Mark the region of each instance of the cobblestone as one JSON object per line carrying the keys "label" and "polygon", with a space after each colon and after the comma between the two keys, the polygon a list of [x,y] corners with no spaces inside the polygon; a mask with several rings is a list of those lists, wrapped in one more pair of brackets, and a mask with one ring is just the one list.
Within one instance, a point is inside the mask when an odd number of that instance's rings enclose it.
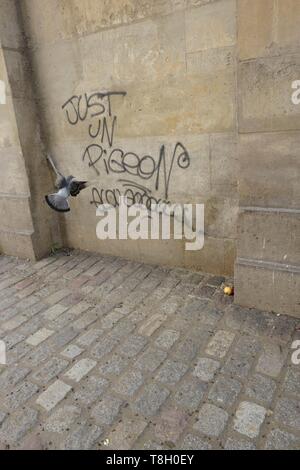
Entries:
{"label": "cobblestone", "polygon": [[248,402],[241,402],[237,410],[235,419],[234,424],[234,429],[239,432],[251,438],[257,437],[259,433],[261,425],[264,421],[266,414],[267,410],[263,407],[254,403]]}
{"label": "cobblestone", "polygon": [[198,415],[198,421],[194,425],[194,429],[208,436],[213,437],[217,437],[221,434],[225,427],[226,423],[228,419],[228,413],[220,408],[219,408],[214,405],[208,404],[204,404],[201,409]]}
{"label": "cobblestone", "polygon": [[74,251],[68,256],[57,254],[34,264],[0,256],[0,337],[7,344],[7,365],[0,366],[0,448],[31,449],[183,449],[300,449],[300,374],[298,366],[291,364],[291,345],[299,323],[294,319],[232,305],[233,298],[224,297],[220,286],[227,279],[179,269],[163,268],[139,264],[109,256]]}

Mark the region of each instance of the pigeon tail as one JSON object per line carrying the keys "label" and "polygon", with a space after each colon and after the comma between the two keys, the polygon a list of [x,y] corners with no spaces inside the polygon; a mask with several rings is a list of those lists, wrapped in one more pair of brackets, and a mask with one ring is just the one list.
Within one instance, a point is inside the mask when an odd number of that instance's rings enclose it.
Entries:
{"label": "pigeon tail", "polygon": [[45,199],[48,205],[53,209],[58,212],[66,212],[70,211],[70,207],[67,198],[57,193],[52,193],[54,194],[47,195],[46,194]]}

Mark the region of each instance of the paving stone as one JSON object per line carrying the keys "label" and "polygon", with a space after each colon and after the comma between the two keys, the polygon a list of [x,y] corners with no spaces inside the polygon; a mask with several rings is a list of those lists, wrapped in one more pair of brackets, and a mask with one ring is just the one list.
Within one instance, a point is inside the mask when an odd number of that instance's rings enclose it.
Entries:
{"label": "paving stone", "polygon": [[101,328],[106,329],[110,329],[123,317],[123,313],[117,309],[108,314],[101,320],[100,324]]}
{"label": "paving stone", "polygon": [[194,359],[198,352],[200,347],[200,338],[196,338],[192,336],[188,336],[177,344],[173,353],[173,357],[183,362],[189,363]]}
{"label": "paving stone", "polygon": [[270,405],[272,401],[276,388],[276,383],[274,380],[259,374],[255,374],[255,375],[251,377],[247,385],[245,390],[245,394],[250,398],[254,399],[255,401],[259,401],[267,405]]}
{"label": "paving stone", "polygon": [[220,286],[225,282],[225,278],[222,276],[211,276],[213,277],[209,277],[206,283],[206,284],[214,287],[218,287]]}
{"label": "paving stone", "polygon": [[168,354],[164,351],[150,347],[138,358],[138,359],[135,364],[135,367],[147,372],[152,372],[159,367],[159,365],[163,362],[167,355]]}
{"label": "paving stone", "polygon": [[163,446],[159,444],[154,441],[148,441],[144,443],[142,447],[142,450],[162,450],[163,448]]}
{"label": "paving stone", "polygon": [[200,404],[204,397],[207,390],[207,384],[202,382],[197,379],[193,377],[190,377],[185,379],[181,385],[177,388],[174,397],[175,402],[181,407],[189,411],[194,411],[198,409]]}
{"label": "paving stone", "polygon": [[99,366],[99,373],[105,375],[105,376],[114,375],[119,375],[126,367],[128,365],[128,361],[117,354],[112,354],[109,359]]}
{"label": "paving stone", "polygon": [[10,445],[19,442],[26,433],[37,423],[38,419],[38,412],[28,407],[24,408],[26,409],[21,409],[12,415],[8,417],[0,427],[0,442]]}
{"label": "paving stone", "polygon": [[3,339],[3,340],[5,344],[7,352],[19,343],[20,343],[25,339],[25,335],[22,334],[16,331],[16,332],[11,333],[4,336]]}
{"label": "paving stone", "polygon": [[74,400],[80,402],[85,405],[90,405],[101,397],[107,388],[109,384],[108,380],[101,377],[91,376],[83,380],[80,385],[80,389],[79,387],[74,395]]}
{"label": "paving stone", "polygon": [[65,377],[73,381],[78,382],[86,375],[96,366],[97,362],[93,360],[88,358],[84,358],[75,363],[75,364],[69,371],[65,373]]}
{"label": "paving stone", "polygon": [[264,448],[270,450],[299,450],[300,438],[290,433],[280,429],[273,429],[267,436],[265,443]]}
{"label": "paving stone", "polygon": [[61,353],[61,355],[69,359],[73,359],[80,355],[84,350],[74,344],[69,344]]}
{"label": "paving stone", "polygon": [[193,428],[198,431],[208,436],[213,437],[217,437],[221,434],[224,429],[228,419],[228,413],[220,408],[210,404],[204,404],[200,410],[198,415],[198,419]]}
{"label": "paving stone", "polygon": [[67,307],[63,305],[59,304],[56,304],[46,310],[43,314],[44,318],[48,321],[50,321],[54,320],[67,310]]}
{"label": "paving stone", "polygon": [[254,450],[256,449],[255,445],[251,442],[245,440],[230,438],[228,438],[225,444],[224,449],[227,450]]}
{"label": "paving stone", "polygon": [[113,387],[116,392],[122,395],[129,396],[133,396],[135,393],[140,387],[144,382],[144,380],[143,376],[141,372],[137,370],[131,370],[121,377],[119,381]]}
{"label": "paving stone", "polygon": [[[219,286],[223,280],[181,269],[166,269],[132,263],[113,257],[100,257],[74,250],[70,257],[58,255],[45,264],[10,261],[12,271],[0,276],[0,283],[9,282],[0,293],[0,338],[7,343],[7,366],[0,366],[0,392],[2,399],[0,414],[0,446],[23,449],[63,448],[78,449],[142,449],[155,450],[225,448],[231,449],[299,448],[299,370],[291,364],[290,345],[298,320],[229,304],[234,299],[224,296]],[[205,406],[210,407],[200,425],[208,428],[207,432],[197,429],[190,431],[196,420],[195,412],[205,411]],[[25,341],[40,334],[45,328],[55,332],[36,346]],[[71,370],[80,382],[65,382],[60,377]],[[31,396],[23,382],[44,388]],[[26,413],[35,399],[37,408],[31,422]],[[97,363],[89,372],[83,359]],[[9,414],[6,405],[19,406]],[[98,421],[91,415],[98,410]],[[28,278],[34,273],[35,278],[28,283]],[[109,439],[108,446],[104,445],[105,438]],[[3,426],[8,433],[2,434]],[[90,270],[88,277],[84,270]]]}
{"label": "paving stone", "polygon": [[166,315],[156,313],[149,318],[142,324],[138,330],[138,333],[141,335],[147,336],[149,337],[163,324],[167,317]]}
{"label": "paving stone", "polygon": [[260,356],[257,364],[256,371],[270,376],[276,378],[280,373],[285,361],[286,354],[281,350],[281,345],[273,344],[264,345],[264,350]]}
{"label": "paving stone", "polygon": [[91,355],[97,359],[100,359],[107,354],[115,347],[118,342],[119,341],[115,338],[111,338],[113,337],[105,336],[101,342],[96,344],[91,351]]}
{"label": "paving stone", "polygon": [[144,419],[138,418],[133,419],[125,417],[121,422],[119,422],[107,437],[109,444],[105,449],[110,449],[127,450],[132,448],[135,442],[142,433],[146,427],[147,423]]}
{"label": "paving stone", "polygon": [[126,339],[118,349],[118,353],[122,356],[129,358],[136,356],[146,345],[148,342],[147,338],[144,337],[139,335],[130,335],[128,339]]}
{"label": "paving stone", "polygon": [[20,384],[16,385],[13,390],[12,390],[5,396],[4,401],[4,405],[10,410],[14,410],[23,404],[28,400],[35,394],[38,392],[39,388],[37,385],[30,382],[25,381]]}
{"label": "paving stone", "polygon": [[0,393],[3,393],[8,390],[15,387],[18,383],[28,376],[31,370],[32,369],[26,368],[28,367],[13,366],[8,369],[4,370],[5,371],[0,374]]}
{"label": "paving stone", "polygon": [[95,341],[103,334],[103,330],[94,328],[79,336],[76,340],[77,341],[75,342],[84,347],[88,347],[89,346]]}
{"label": "paving stone", "polygon": [[192,434],[188,434],[184,439],[182,445],[180,446],[180,450],[211,450],[212,448],[211,444],[208,443],[208,442],[201,438]]}
{"label": "paving stone", "polygon": [[170,359],[166,359],[156,375],[155,378],[156,381],[169,385],[173,385],[178,382],[188,369],[187,365],[178,361],[175,361]]}
{"label": "paving stone", "polygon": [[51,336],[54,332],[54,331],[46,329],[47,328],[42,328],[42,329],[38,331],[29,337],[28,337],[26,341],[29,345],[36,346],[40,344],[40,343],[44,341]]}
{"label": "paving stone", "polygon": [[32,375],[33,380],[37,382],[42,385],[45,385],[55,377],[59,375],[60,373],[68,367],[69,363],[70,362],[54,357],[47,362],[36,372]]}
{"label": "paving stone", "polygon": [[2,424],[7,416],[7,413],[3,411],[0,410],[0,425]]}
{"label": "paving stone", "polygon": [[156,421],[155,428],[155,436],[159,438],[162,441],[170,441],[175,443],[183,432],[188,422],[188,415],[184,411],[173,408],[173,409],[164,410],[158,417]]}
{"label": "paving stone", "polygon": [[78,426],[73,430],[70,433],[65,441],[61,446],[61,449],[66,450],[89,450],[93,448],[96,444],[100,438],[103,432],[102,428],[95,425],[83,424]]}
{"label": "paving stone", "polygon": [[160,334],[155,341],[155,345],[160,348],[168,350],[172,347],[174,343],[178,340],[180,336],[180,332],[173,330],[165,330],[160,333]]}
{"label": "paving stone", "polygon": [[292,428],[300,432],[300,400],[284,397],[279,399],[277,403],[275,408],[274,419],[278,421],[279,424],[283,424]]}
{"label": "paving stone", "polygon": [[98,401],[100,402],[96,404],[91,411],[91,415],[92,417],[98,425],[107,425],[112,424],[115,419],[116,418],[123,403],[123,401],[110,394]]}
{"label": "paving stone", "polygon": [[78,333],[77,332],[73,327],[65,327],[58,333],[57,333],[50,338],[51,344],[53,348],[58,349],[62,348],[76,337]]}
{"label": "paving stone", "polygon": [[290,393],[296,396],[296,397],[300,398],[300,371],[294,369],[290,369],[287,374],[284,382],[283,387],[284,392]]}
{"label": "paving stone", "polygon": [[161,387],[154,383],[152,383],[145,387],[143,392],[138,399],[135,400],[131,405],[133,410],[147,417],[155,415],[170,393],[165,387]]}
{"label": "paving stone", "polygon": [[80,415],[80,409],[74,406],[70,405],[66,405],[56,410],[46,421],[44,426],[45,430],[49,432],[62,433],[69,430],[72,425],[75,421]]}
{"label": "paving stone", "polygon": [[242,387],[240,383],[236,380],[225,376],[218,376],[216,380],[209,393],[208,398],[216,404],[223,407],[230,408],[235,402],[240,392]]}
{"label": "paving stone", "polygon": [[197,377],[201,380],[205,382],[208,382],[212,380],[220,366],[220,364],[218,361],[208,358],[203,357],[203,358],[198,359],[197,364],[192,374]]}
{"label": "paving stone", "polygon": [[254,438],[258,436],[260,431],[260,428],[263,423],[264,422],[267,410],[263,407],[254,403],[244,401],[240,403],[240,404],[236,412],[236,415],[234,421],[234,429],[240,433],[245,435],[250,438]]}
{"label": "paving stone", "polygon": [[46,410],[49,411],[53,408],[62,400],[63,400],[68,393],[72,389],[69,385],[60,380],[57,380],[46,389],[38,398],[36,402]]}
{"label": "paving stone", "polygon": [[226,356],[227,353],[234,339],[235,335],[235,334],[229,331],[223,330],[219,330],[214,336],[208,344],[205,352],[209,355],[216,357],[220,359]]}

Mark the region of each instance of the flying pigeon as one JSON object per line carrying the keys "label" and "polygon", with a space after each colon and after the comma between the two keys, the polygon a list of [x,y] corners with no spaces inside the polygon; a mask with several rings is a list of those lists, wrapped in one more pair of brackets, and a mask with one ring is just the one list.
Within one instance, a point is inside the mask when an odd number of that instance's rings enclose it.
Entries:
{"label": "flying pigeon", "polygon": [[56,211],[61,212],[66,212],[70,211],[70,208],[68,200],[69,196],[75,197],[79,194],[81,190],[85,189],[88,185],[88,181],[78,181],[75,177],[71,176],[64,177],[57,169],[50,155],[47,155],[47,159],[52,167],[57,177],[55,185],[58,190],[57,192],[45,196],[45,200],[50,207]]}

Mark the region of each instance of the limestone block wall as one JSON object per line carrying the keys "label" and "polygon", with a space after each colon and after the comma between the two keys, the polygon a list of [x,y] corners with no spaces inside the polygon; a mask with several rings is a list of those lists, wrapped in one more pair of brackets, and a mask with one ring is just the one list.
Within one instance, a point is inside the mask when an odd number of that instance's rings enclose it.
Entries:
{"label": "limestone block wall", "polygon": [[239,179],[239,195],[240,213],[238,223],[238,247],[235,273],[236,287],[236,301],[241,304],[300,316],[300,131],[300,106],[292,102],[292,83],[300,78],[300,2],[296,0],[239,0],[238,5],[238,102],[238,150],[240,166]]}
{"label": "limestone block wall", "polygon": [[[62,171],[95,181],[92,187],[72,202],[72,212],[60,217],[66,246],[111,253],[144,261],[191,267],[220,274],[233,274],[236,243],[236,224],[238,211],[236,126],[236,1],[134,0],[102,1],[80,0],[23,0],[21,4],[25,31],[27,36],[34,74],[34,92],[38,102],[46,132],[47,145]],[[140,191],[154,198],[186,203],[205,202],[206,237],[204,250],[192,253],[184,249],[185,241],[99,241],[96,236],[96,224],[95,203],[101,198],[113,200],[118,191],[124,194],[129,183],[134,193]],[[163,170],[151,173],[158,160],[164,147],[167,173],[174,158],[168,189],[164,183]],[[189,160],[188,168],[181,168],[177,163],[177,157],[186,150]],[[107,171],[104,154],[107,162],[113,149],[118,149],[110,159],[118,162]],[[122,92],[99,100],[93,93]],[[91,116],[101,110],[100,101],[105,111],[99,116]],[[120,173],[120,161],[126,161]],[[141,163],[142,158],[147,155],[151,157]],[[157,175],[160,183],[156,189]],[[97,162],[90,167],[91,160]]]}
{"label": "limestone block wall", "polygon": [[43,195],[44,190],[52,186],[48,169],[44,163],[44,153],[39,120],[32,83],[32,73],[24,40],[22,22],[16,2],[8,0],[1,0],[0,7],[0,78],[2,88],[0,106],[0,173],[1,177],[0,198],[0,252],[32,259],[38,259],[49,253],[52,245],[60,239],[60,232],[58,220],[54,214],[45,214],[44,210]]}

